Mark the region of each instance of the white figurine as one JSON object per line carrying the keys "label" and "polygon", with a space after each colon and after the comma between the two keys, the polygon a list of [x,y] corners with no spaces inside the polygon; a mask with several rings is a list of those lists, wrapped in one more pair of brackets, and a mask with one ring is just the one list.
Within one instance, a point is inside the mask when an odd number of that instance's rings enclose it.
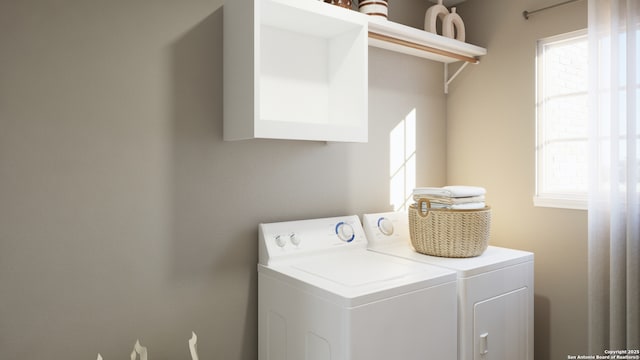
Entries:
{"label": "white figurine", "polygon": [[451,10],[451,13],[445,16],[442,25],[443,34],[442,35],[449,38],[453,38],[460,41],[465,42],[465,27],[462,19],[459,14],[456,13],[456,9],[454,6]]}
{"label": "white figurine", "polygon": [[443,4],[443,0],[438,0],[438,4],[431,6],[426,12],[425,16],[424,29],[429,32],[437,34],[437,21],[439,20],[443,23],[445,16],[449,15],[449,11]]}

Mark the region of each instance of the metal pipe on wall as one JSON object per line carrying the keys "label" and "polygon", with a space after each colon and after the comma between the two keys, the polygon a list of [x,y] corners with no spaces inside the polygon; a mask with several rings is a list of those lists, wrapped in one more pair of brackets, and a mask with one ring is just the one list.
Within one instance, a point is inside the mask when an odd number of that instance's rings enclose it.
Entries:
{"label": "metal pipe on wall", "polygon": [[580,0],[569,0],[564,2],[552,5],[534,10],[529,11],[525,10],[522,14],[525,19],[528,20],[530,15],[546,10],[550,9],[578,1],[582,1]]}

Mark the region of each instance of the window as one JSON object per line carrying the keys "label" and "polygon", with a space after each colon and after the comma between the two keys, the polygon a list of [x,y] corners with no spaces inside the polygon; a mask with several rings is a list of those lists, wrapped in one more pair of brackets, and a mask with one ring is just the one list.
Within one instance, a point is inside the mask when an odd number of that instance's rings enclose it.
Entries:
{"label": "window", "polygon": [[587,165],[588,153],[588,45],[586,29],[544,39],[538,41],[536,62],[537,75],[536,124],[537,131],[536,142],[536,192],[533,203],[537,206],[583,209],[587,209],[588,171]]}

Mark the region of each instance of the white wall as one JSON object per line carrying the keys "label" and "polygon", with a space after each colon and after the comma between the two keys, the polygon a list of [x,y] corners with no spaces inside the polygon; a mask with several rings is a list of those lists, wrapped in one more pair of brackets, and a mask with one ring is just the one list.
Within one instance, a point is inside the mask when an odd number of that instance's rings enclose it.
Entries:
{"label": "white wall", "polygon": [[531,10],[558,3],[551,0],[469,0],[459,6],[459,11],[465,21],[467,41],[487,48],[488,52],[477,66],[469,66],[451,85],[447,103],[447,126],[448,182],[476,184],[487,187],[489,203],[494,207],[491,244],[527,250],[535,252],[535,358],[540,360],[553,359],[566,359],[568,355],[587,354],[587,211],[566,210],[534,207],[532,200],[535,189],[535,54],[537,39],[587,27],[587,1],[578,2],[534,14],[527,21],[521,15],[524,10]]}
{"label": "white wall", "polygon": [[[370,56],[370,141],[366,145],[271,140],[222,142],[222,0],[121,0],[24,0],[0,2],[0,315],[0,359],[94,359],[99,351],[106,360],[127,358],[136,339],[149,347],[151,359],[188,359],[187,339],[193,329],[198,335],[201,359],[257,359],[257,223],[389,210],[389,132],[414,108],[418,119],[418,185],[444,185],[446,178],[446,147],[445,100],[441,87],[442,65],[372,48]],[[418,26],[426,4],[396,1],[391,18]]]}

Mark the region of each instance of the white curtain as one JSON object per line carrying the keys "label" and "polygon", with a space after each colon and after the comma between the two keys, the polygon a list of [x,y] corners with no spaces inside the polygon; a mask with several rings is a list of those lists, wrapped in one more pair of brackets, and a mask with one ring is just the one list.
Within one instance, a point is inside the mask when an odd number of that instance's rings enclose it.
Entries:
{"label": "white curtain", "polygon": [[588,293],[589,327],[589,350],[591,354],[601,354],[606,350],[640,349],[640,166],[640,119],[637,111],[640,106],[640,73],[638,64],[640,60],[640,0],[589,0],[588,7],[589,16],[590,82],[590,131],[589,240],[589,289]]}

